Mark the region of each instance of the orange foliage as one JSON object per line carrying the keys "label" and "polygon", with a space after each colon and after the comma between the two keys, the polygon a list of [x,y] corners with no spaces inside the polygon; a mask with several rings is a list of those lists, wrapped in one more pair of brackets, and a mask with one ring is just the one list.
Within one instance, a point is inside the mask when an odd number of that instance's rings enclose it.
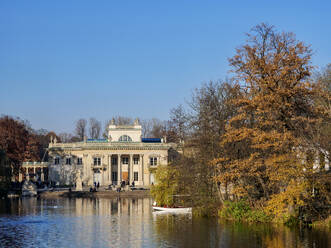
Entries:
{"label": "orange foliage", "polygon": [[[216,166],[217,172],[216,180],[233,186],[233,192],[247,197],[252,200],[270,199],[271,209],[277,209],[275,203],[286,196],[297,201],[287,201],[288,205],[294,202],[299,206],[301,202],[298,198],[298,192],[304,190],[303,186],[312,182],[308,180],[315,171],[309,170],[307,165],[298,154],[303,151],[315,147],[313,137],[320,124],[327,114],[324,110],[316,105],[314,99],[322,95],[320,91],[312,81],[310,76],[312,68],[310,61],[312,53],[309,47],[296,40],[292,33],[277,33],[272,26],[262,24],[255,27],[249,36],[248,44],[237,49],[237,54],[229,60],[238,82],[242,87],[243,95],[231,102],[238,107],[238,114],[230,119],[226,127],[226,131],[221,142],[225,155],[211,162]],[[283,188],[288,189],[283,192]]]}

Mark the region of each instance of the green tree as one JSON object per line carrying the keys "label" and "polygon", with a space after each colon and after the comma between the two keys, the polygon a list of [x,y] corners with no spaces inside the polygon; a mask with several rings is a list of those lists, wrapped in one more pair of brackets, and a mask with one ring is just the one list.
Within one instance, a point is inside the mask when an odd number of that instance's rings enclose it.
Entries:
{"label": "green tree", "polygon": [[168,165],[170,166],[158,166],[158,167],[155,171],[156,183],[151,189],[151,194],[158,206],[162,206],[166,205],[171,207],[174,203],[173,195],[177,194],[178,192],[178,182],[179,178],[178,171],[175,166]]}

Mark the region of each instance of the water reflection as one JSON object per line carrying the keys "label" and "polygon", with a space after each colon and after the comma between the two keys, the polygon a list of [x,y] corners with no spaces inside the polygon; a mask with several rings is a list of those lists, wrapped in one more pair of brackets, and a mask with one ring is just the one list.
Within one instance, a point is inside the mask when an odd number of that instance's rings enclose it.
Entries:
{"label": "water reflection", "polygon": [[37,247],[35,246],[62,247],[74,247],[78,245],[89,247],[123,247],[129,245],[133,247],[142,247],[153,243],[148,239],[151,235],[151,199],[147,198],[125,199],[58,199],[52,200],[46,199],[24,198],[5,202],[1,200],[0,211],[1,215],[0,220],[0,243],[8,247],[16,246],[17,247],[25,246]]}
{"label": "water reflection", "polygon": [[151,205],[153,201],[149,198],[93,199],[51,199],[22,198],[24,199],[0,200],[0,246],[7,247],[139,247],[328,247],[331,243],[330,233],[326,231],[312,231],[305,229],[297,229],[293,230],[283,227],[277,227],[269,225],[251,225],[227,223],[222,223],[215,220],[193,218],[189,215],[178,215],[152,214]]}

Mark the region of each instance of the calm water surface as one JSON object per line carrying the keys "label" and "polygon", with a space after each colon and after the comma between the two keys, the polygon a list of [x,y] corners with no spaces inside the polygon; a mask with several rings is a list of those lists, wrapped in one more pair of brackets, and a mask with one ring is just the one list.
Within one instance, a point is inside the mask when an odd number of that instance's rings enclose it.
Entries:
{"label": "calm water surface", "polygon": [[193,218],[189,215],[183,215],[153,214],[151,208],[152,200],[148,198],[110,199],[53,199],[21,198],[23,199],[0,200],[0,247],[248,247],[331,247],[331,236],[328,230],[315,231],[304,229],[292,229],[267,225],[250,225],[227,223],[222,223],[212,219]]}

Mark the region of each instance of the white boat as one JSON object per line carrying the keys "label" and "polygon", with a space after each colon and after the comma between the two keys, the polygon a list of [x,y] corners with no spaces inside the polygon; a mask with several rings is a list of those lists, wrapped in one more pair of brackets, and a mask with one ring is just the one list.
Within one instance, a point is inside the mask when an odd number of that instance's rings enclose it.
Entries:
{"label": "white boat", "polygon": [[20,195],[14,192],[9,192],[7,195],[8,198],[15,198],[20,196]]}
{"label": "white boat", "polygon": [[156,211],[160,211],[170,213],[190,213],[192,212],[192,208],[190,207],[176,207],[178,208],[165,207],[153,206],[153,209]]}

